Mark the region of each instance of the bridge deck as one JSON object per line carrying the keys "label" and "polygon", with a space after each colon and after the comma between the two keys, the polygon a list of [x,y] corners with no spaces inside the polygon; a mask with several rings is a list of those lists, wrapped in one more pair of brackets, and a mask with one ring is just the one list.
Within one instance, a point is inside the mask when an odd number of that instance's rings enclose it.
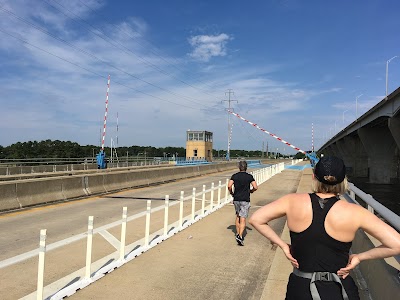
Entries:
{"label": "bridge deck", "polygon": [[[130,262],[76,293],[69,298],[76,299],[230,299],[284,299],[288,276],[291,271],[291,266],[281,252],[271,247],[269,242],[249,226],[244,247],[237,246],[234,237],[234,209],[232,205],[228,205],[139,256]],[[260,186],[260,190],[253,194],[251,199],[252,207],[250,213],[254,212],[257,208],[287,193],[294,192],[309,192],[311,184],[311,169],[301,170],[286,170],[276,175]],[[288,238],[287,229],[285,225],[285,219],[270,222],[277,232],[283,232],[283,237]]]}

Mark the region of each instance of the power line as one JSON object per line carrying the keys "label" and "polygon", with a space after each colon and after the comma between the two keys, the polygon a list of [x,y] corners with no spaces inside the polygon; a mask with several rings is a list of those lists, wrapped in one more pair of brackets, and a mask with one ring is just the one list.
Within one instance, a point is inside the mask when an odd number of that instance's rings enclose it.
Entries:
{"label": "power line", "polygon": [[[99,58],[93,54],[87,51],[75,46],[72,44],[64,40],[31,22],[30,22],[25,19],[18,16],[12,12],[0,6],[0,8],[4,11],[11,15],[17,19],[27,24],[59,41],[84,54],[101,62],[102,63],[107,65],[125,74],[141,81],[149,85],[164,91],[178,97],[194,102],[189,99],[189,97],[183,96],[164,88],[158,86],[130,73],[125,71],[122,69],[115,66],[110,63],[103,60]],[[196,102],[195,103],[208,107],[203,104]],[[38,49],[43,50],[39,46]],[[24,43],[29,43],[24,40]],[[49,53],[48,50],[44,52]],[[61,57],[56,56],[59,58]],[[34,44],[29,44],[32,45]]]}
{"label": "power line", "polygon": [[[90,32],[116,48],[128,54],[132,54],[133,55],[142,61],[147,65],[155,69],[161,73],[165,75],[175,79],[184,84],[197,90],[201,90],[208,94],[205,90],[197,88],[197,87],[184,81],[180,79],[174,75],[160,68],[141,56],[135,53],[124,45],[116,41],[110,37],[106,34],[105,34],[103,30],[94,26],[86,21],[58,2],[57,4],[72,14],[76,18],[72,18],[57,8],[47,0],[44,0],[47,4],[66,16],[72,20],[72,21],[77,22],[76,19],[79,19],[81,23],[85,24],[96,30],[96,31],[91,31],[93,30],[88,29]],[[108,39],[106,39],[101,35],[96,32],[101,32]],[[190,97],[186,97],[193,100],[197,100]],[[113,40],[117,45],[112,43]],[[116,46],[119,45],[120,47]],[[157,56],[160,57],[162,56]]]}
{"label": "power line", "polygon": [[[187,77],[190,77],[211,88],[212,88],[210,85],[203,81],[195,77],[190,73],[188,73],[182,69],[178,67],[177,68],[178,63],[177,60],[173,59],[173,63],[165,58],[159,54],[158,55],[158,51],[154,51],[154,47],[151,42],[149,42],[146,38],[142,37],[140,38],[144,40],[148,43],[146,44],[150,46],[150,52],[161,59],[162,60],[166,62],[170,65],[177,70],[185,73]],[[129,34],[124,30],[122,30],[112,23],[106,16],[102,15],[101,16],[103,20],[108,20],[111,25],[122,32],[127,36],[131,38],[135,38]],[[186,84],[192,87],[202,91],[216,98],[219,98],[214,95],[210,94],[205,90],[184,82]],[[97,12],[85,3],[79,0],[80,3],[89,9],[94,13],[97,14]],[[144,49],[149,50],[149,49],[144,47],[140,41],[136,41],[139,45],[143,47]],[[140,34],[140,33],[132,28],[132,30]],[[177,78],[179,81],[183,82],[183,81]]]}
{"label": "power line", "polygon": [[[107,79],[107,76],[102,75],[86,68],[81,66],[78,64],[74,62],[72,62],[64,58],[52,53],[29,42],[10,33],[5,31],[0,27],[0,31],[7,35],[8,35],[18,40],[23,43],[28,45],[38,50],[42,51],[63,61],[73,65],[79,68],[104,79]],[[173,101],[156,96],[131,87],[117,81],[114,81],[113,83],[127,88],[147,96],[163,101],[168,102],[175,105],[184,107],[196,110],[200,110],[199,109],[198,107],[193,107],[178,103],[173,102]]]}

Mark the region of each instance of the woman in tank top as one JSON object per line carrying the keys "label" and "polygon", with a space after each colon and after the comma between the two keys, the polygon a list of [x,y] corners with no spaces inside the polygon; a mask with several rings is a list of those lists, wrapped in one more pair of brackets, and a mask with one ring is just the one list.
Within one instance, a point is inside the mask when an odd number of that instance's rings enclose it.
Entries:
{"label": "woman in tank top", "polygon": [[[315,300],[360,299],[357,287],[349,274],[361,261],[389,257],[400,254],[400,234],[394,229],[382,221],[372,213],[360,206],[340,199],[339,195],[347,191],[346,169],[342,160],[334,156],[321,158],[314,168],[313,194],[289,194],[257,210],[251,217],[249,222],[258,231],[272,242],[280,247],[295,269],[290,275],[287,288],[286,299],[307,300]],[[360,228],[380,241],[383,245],[361,253],[349,255],[349,251],[356,232]],[[286,215],[291,238],[291,246],[284,242],[269,226],[267,222]]]}

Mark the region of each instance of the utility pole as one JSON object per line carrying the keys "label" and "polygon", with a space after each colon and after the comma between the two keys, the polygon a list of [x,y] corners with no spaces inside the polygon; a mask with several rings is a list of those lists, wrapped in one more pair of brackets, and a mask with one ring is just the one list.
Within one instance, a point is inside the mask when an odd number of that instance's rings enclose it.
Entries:
{"label": "utility pole", "polygon": [[[228,144],[226,158],[228,160],[230,160],[230,152],[231,134],[231,126],[230,117],[230,113],[228,112]],[[233,109],[231,106],[231,102],[238,102],[237,100],[233,100],[231,99],[231,95],[234,95],[234,92],[231,90],[233,89],[228,89],[228,91],[224,94],[227,95],[228,93],[228,100],[223,100],[220,102],[228,102],[228,109],[226,110],[231,111],[233,111]]]}
{"label": "utility pole", "polygon": [[261,157],[264,158],[264,141],[263,141],[261,155]]}

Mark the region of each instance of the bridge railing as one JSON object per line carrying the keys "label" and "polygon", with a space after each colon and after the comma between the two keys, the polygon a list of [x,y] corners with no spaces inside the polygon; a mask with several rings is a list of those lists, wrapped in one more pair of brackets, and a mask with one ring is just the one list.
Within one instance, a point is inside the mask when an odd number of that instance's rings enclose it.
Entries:
{"label": "bridge railing", "polygon": [[[344,196],[346,199],[348,201],[361,205],[356,199],[356,196],[360,198],[363,202],[364,201],[369,211],[375,214],[377,213],[381,217],[389,224],[398,231],[400,232],[400,216],[399,216],[384,206],[372,197],[372,195],[366,193],[360,189],[355,186],[354,184],[349,182],[349,194],[345,194]],[[395,258],[400,264],[400,256],[396,256]]]}
{"label": "bridge railing", "polygon": [[[146,210],[136,215],[128,217],[127,212],[127,207],[123,207],[122,220],[94,229],[93,216],[89,216],[88,221],[88,232],[76,236],[75,240],[87,238],[86,257],[86,266],[79,270],[73,273],[73,278],[78,272],[80,276],[78,280],[71,283],[70,279],[71,275],[61,279],[51,285],[65,287],[55,291],[50,289],[50,286],[44,288],[45,265],[46,251],[57,248],[52,244],[46,246],[47,229],[40,230],[40,244],[39,249],[30,252],[32,256],[22,255],[20,260],[15,257],[7,260],[0,263],[2,267],[25,260],[30,257],[39,256],[38,269],[38,274],[36,291],[22,298],[23,299],[62,299],[75,293],[76,291],[85,287],[150,249],[158,244],[224,206],[232,200],[227,189],[229,178],[224,185],[220,180],[217,186],[213,182],[210,189],[206,189],[204,184],[201,191],[197,193],[194,187],[191,195],[185,197],[182,190],[179,200],[172,203],[170,203],[169,195],[165,195],[165,202],[164,206],[152,207],[152,200],[147,200]],[[121,235],[117,251],[116,251],[96,262],[92,262],[93,242],[93,234],[100,234],[106,230],[121,225]],[[127,222],[131,221],[139,217],[145,217],[145,235],[142,240],[126,245],[127,227]],[[280,163],[275,165],[270,166],[250,172],[254,177],[258,184],[261,184],[280,172],[284,169],[284,163]],[[164,209],[164,227],[155,232],[150,233],[151,221],[151,214]],[[179,220],[170,224],[169,213],[169,209],[175,205],[179,205]],[[184,206],[184,201],[191,203],[189,213],[186,217],[183,216]],[[196,201],[201,200],[201,209],[196,208]],[[67,246],[62,240],[53,244]],[[103,265],[94,272],[92,270],[95,265]]]}
{"label": "bridge railing", "polygon": [[[393,258],[389,258],[382,260],[368,260],[356,267],[355,272],[359,278],[357,280],[360,284],[360,295],[364,292],[366,300],[370,296],[374,299],[393,299],[393,295],[400,295],[400,255]],[[359,202],[363,201],[368,210],[376,214],[386,222],[398,231],[400,231],[400,217],[375,200],[371,195],[364,192],[351,183],[349,183],[349,193],[343,195],[346,200],[352,203],[364,206]],[[380,245],[379,241],[361,230],[358,230],[352,245],[352,251],[357,253],[367,251]]]}
{"label": "bridge railing", "polygon": [[400,231],[400,216],[399,216],[384,206],[373,198],[372,195],[366,193],[360,189],[356,187],[353,183],[349,183],[350,193],[349,197],[351,198],[351,201],[355,203],[361,205],[356,199],[356,195],[361,199],[367,204],[367,209],[373,213],[377,212],[381,216],[392,226],[397,230]]}

